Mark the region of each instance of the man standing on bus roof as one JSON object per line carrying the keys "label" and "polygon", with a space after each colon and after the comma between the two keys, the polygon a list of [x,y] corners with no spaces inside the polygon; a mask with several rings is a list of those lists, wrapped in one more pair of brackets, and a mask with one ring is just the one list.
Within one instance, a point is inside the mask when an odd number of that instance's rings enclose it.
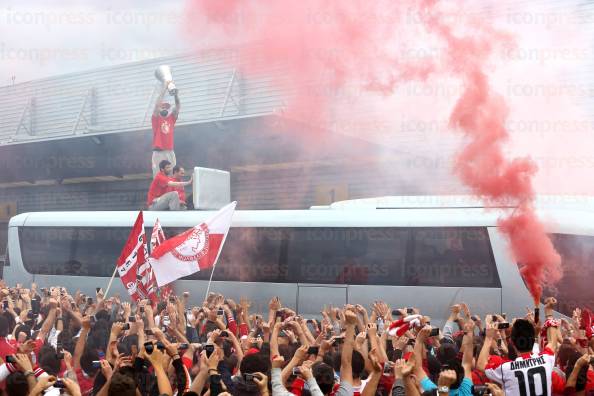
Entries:
{"label": "man standing on bus roof", "polygon": [[161,161],[166,160],[170,162],[172,166],[176,166],[176,159],[174,151],[174,127],[179,114],[180,102],[177,90],[174,91],[175,106],[173,108],[171,104],[163,100],[164,96],[167,91],[167,86],[164,86],[156,101],[152,117],[153,141],[152,164],[153,178],[159,173],[159,165]]}
{"label": "man standing on bus roof", "polygon": [[178,191],[172,191],[172,188],[177,187],[183,187],[192,184],[192,176],[189,181],[174,182],[171,177],[172,171],[172,164],[166,160],[162,160],[159,164],[160,171],[157,174],[151,184],[148,192],[147,203],[148,210],[154,211],[165,210],[177,211],[186,209],[186,206],[181,206]]}

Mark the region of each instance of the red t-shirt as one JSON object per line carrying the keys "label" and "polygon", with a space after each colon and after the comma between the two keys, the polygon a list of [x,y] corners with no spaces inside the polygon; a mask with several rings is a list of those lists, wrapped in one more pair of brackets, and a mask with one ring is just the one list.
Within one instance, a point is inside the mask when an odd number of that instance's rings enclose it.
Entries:
{"label": "red t-shirt", "polygon": [[162,172],[159,172],[155,177],[151,184],[149,188],[147,200],[147,206],[151,207],[150,206],[155,199],[161,196],[170,191],[169,188],[168,183],[171,179]]}
{"label": "red t-shirt", "polygon": [[153,148],[164,150],[173,150],[174,144],[174,126],[177,119],[173,113],[165,117],[159,115],[155,116],[154,114],[152,117],[153,141]]}
{"label": "red t-shirt", "polygon": [[0,358],[5,361],[6,360],[6,356],[13,355],[17,353],[17,348],[16,341],[14,340],[8,340],[4,337],[0,337]]}
{"label": "red t-shirt", "polygon": [[[185,190],[186,189],[182,186],[177,187],[173,186],[174,187],[170,187],[170,191],[177,191],[180,199],[180,203],[181,201],[182,203],[186,201]],[[174,178],[172,178],[170,180],[175,182],[179,182],[181,181]]]}
{"label": "red t-shirt", "polygon": [[90,395],[92,392],[94,383],[94,379],[93,377],[89,377],[85,374],[81,368],[76,368],[75,371],[76,377],[81,390],[81,394],[84,396],[86,395]]}

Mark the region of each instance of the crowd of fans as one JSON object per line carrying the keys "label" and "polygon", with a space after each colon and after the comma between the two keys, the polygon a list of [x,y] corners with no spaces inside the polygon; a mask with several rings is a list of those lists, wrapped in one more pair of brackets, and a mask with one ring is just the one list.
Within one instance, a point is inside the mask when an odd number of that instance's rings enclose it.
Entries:
{"label": "crowd of fans", "polygon": [[213,293],[201,306],[188,306],[189,292],[152,306],[148,300],[132,304],[115,297],[104,298],[101,289],[92,297],[58,287],[40,289],[34,284],[28,288],[8,286],[1,284],[2,312],[0,316],[0,390],[10,396],[50,394],[89,395],[271,395],[275,396],[418,395],[516,394],[521,396],[593,394],[594,384],[591,323],[587,313],[576,310],[571,320],[553,318],[554,298],[546,299],[543,319],[530,312],[523,318],[508,318],[495,314],[481,318],[472,314],[466,304],[453,305],[443,328],[432,327],[430,320],[415,308],[392,308],[380,300],[368,308],[358,305],[348,305],[340,308],[324,307],[318,320],[299,316],[275,297],[270,300],[268,313],[250,312],[250,301],[244,298],[237,302]]}

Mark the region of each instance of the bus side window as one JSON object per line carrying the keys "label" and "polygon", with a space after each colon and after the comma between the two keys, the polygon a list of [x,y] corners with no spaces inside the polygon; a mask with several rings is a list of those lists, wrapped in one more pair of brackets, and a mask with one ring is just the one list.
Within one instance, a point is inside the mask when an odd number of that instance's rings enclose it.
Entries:
{"label": "bus side window", "polygon": [[500,282],[486,229],[481,227],[436,227],[432,228],[413,228],[413,238],[411,258],[407,263],[406,272],[407,285],[455,287],[501,287]]}
{"label": "bus side window", "polygon": [[562,258],[563,273],[563,277],[557,284],[552,287],[546,287],[543,293],[542,297],[555,296],[558,302],[557,311],[567,316],[572,317],[573,311],[576,308],[594,307],[594,288],[592,288],[592,280],[594,276],[594,236],[588,236],[564,234],[552,234],[551,238],[555,247]]}

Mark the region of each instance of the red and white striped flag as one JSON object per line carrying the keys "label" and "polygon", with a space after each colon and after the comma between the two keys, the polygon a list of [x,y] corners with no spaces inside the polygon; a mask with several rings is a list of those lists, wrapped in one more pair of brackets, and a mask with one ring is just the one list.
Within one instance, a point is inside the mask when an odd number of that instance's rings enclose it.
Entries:
{"label": "red and white striped flag", "polygon": [[149,296],[144,285],[146,279],[143,274],[147,267],[151,268],[148,263],[148,255],[143,222],[143,214],[141,210],[138,215],[132,230],[117,262],[117,268],[119,276],[134,302]]}
{"label": "red and white striped flag", "polygon": [[[165,235],[162,228],[158,218],[157,218],[154,225],[151,236],[151,240],[150,244],[151,248],[151,252],[162,243],[166,240]],[[158,296],[154,295],[154,300],[158,301],[159,297],[163,300],[167,300],[173,292],[172,288],[170,284],[165,285],[159,288],[158,288],[156,279],[153,271],[151,266],[151,271],[150,282],[158,292]],[[153,301],[153,298],[150,299]]]}
{"label": "red and white striped flag", "polygon": [[159,286],[167,284],[177,279],[211,267],[215,265],[220,253],[229,229],[234,211],[236,206],[236,202],[232,202],[220,210],[209,220],[165,241],[151,253],[150,262]]}

